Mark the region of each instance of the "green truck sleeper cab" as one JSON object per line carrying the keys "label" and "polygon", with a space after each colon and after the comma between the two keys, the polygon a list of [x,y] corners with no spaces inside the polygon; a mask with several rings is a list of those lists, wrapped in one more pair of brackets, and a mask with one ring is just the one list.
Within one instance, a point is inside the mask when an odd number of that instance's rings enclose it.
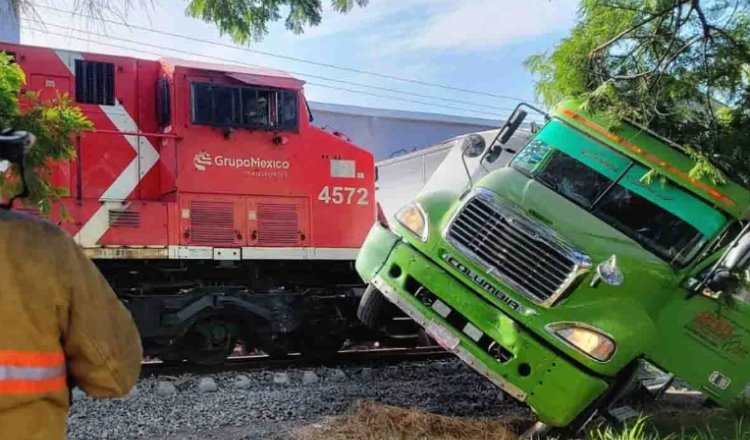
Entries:
{"label": "green truck sleeper cab", "polygon": [[[467,188],[448,188],[420,195],[390,219],[381,218],[373,227],[358,257],[357,270],[370,286],[360,305],[360,318],[373,326],[386,299],[417,322],[430,336],[508,394],[530,406],[544,425],[555,427],[581,425],[597,411],[614,405],[632,382],[641,359],[675,374],[719,403],[728,404],[743,394],[750,378],[750,305],[743,285],[735,274],[747,272],[750,239],[744,226],[750,204],[750,191],[731,181],[718,185],[689,177],[693,161],[682,149],[639,127],[625,124],[610,132],[606,121],[572,101],[559,104],[507,166],[490,172]],[[466,156],[479,156],[491,163],[528,114],[521,105],[488,148],[467,144]]]}

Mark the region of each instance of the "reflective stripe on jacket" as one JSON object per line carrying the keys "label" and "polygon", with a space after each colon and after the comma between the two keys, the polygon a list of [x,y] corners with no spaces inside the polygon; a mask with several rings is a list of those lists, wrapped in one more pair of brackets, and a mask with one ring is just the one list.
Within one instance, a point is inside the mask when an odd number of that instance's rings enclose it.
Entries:
{"label": "reflective stripe on jacket", "polygon": [[60,350],[53,352],[24,352],[0,351],[0,395],[43,393],[64,390],[66,386],[65,363],[64,353]]}
{"label": "reflective stripe on jacket", "polygon": [[71,238],[54,225],[0,210],[0,440],[49,440],[64,439],[69,400],[68,382],[74,384],[93,397],[114,397],[127,394],[137,380],[142,354],[139,336],[131,317],[92,262],[88,260]]}

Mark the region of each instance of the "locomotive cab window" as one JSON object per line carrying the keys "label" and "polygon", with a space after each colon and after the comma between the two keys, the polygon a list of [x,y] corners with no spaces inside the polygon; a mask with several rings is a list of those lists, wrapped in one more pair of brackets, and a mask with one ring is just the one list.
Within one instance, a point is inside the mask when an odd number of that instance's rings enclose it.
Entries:
{"label": "locomotive cab window", "polygon": [[225,126],[273,130],[284,130],[293,131],[297,129],[297,94],[293,91],[253,87],[243,87],[219,85],[194,82],[192,86],[192,124],[227,127]]}

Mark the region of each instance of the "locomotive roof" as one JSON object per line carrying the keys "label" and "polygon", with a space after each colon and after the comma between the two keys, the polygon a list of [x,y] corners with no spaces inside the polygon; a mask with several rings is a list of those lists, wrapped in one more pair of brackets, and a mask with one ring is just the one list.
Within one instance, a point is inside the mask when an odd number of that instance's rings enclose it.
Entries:
{"label": "locomotive roof", "polygon": [[299,90],[303,88],[304,82],[283,71],[279,70],[261,67],[253,67],[234,65],[212,63],[174,58],[163,58],[159,61],[166,69],[172,71],[176,68],[182,68],[223,73],[232,78],[239,81],[254,85],[262,85],[270,87],[276,87]]}

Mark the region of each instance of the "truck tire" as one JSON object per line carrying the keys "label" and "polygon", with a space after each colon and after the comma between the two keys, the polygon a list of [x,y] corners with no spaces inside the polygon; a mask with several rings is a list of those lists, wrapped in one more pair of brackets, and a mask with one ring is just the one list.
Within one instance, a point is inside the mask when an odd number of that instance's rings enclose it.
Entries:
{"label": "truck tire", "polygon": [[357,312],[358,319],[369,328],[375,330],[380,330],[390,318],[391,303],[387,300],[385,296],[372,285],[368,286],[360,301]]}

